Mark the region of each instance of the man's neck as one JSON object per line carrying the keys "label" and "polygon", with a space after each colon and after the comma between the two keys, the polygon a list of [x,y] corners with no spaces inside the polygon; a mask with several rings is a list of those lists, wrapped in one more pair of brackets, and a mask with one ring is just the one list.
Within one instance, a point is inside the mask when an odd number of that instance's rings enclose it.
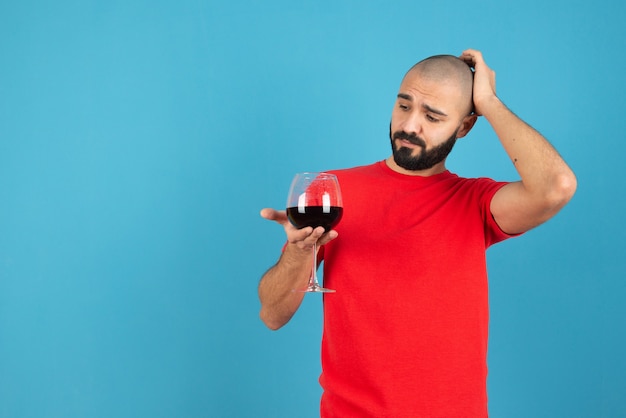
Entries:
{"label": "man's neck", "polygon": [[386,159],[386,163],[388,167],[392,170],[401,174],[412,176],[417,176],[426,177],[434,175],[439,174],[447,170],[445,166],[445,160],[432,167],[428,169],[422,170],[408,170],[401,167],[397,164],[392,155]]}

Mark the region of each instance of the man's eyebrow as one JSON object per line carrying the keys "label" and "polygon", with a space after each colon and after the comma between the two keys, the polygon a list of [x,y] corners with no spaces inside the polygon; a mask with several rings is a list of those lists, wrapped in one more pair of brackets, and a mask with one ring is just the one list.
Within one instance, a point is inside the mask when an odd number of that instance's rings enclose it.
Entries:
{"label": "man's eyebrow", "polygon": [[432,107],[426,104],[423,104],[422,107],[428,111],[435,114],[446,117],[448,116],[446,113],[438,109]]}
{"label": "man's eyebrow", "polygon": [[[448,115],[444,112],[438,109],[426,104],[422,104],[422,106],[426,111],[442,116],[447,117]],[[405,93],[398,93],[397,96],[398,98],[413,102],[413,96],[410,95]]]}

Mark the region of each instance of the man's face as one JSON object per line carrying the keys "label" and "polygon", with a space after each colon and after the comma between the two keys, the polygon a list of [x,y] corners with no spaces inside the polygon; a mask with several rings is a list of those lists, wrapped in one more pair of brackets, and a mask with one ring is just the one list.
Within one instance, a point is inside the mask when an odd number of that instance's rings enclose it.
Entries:
{"label": "man's face", "polygon": [[464,115],[464,100],[455,84],[436,81],[422,77],[416,73],[409,73],[402,82],[392,114],[390,129],[390,137],[394,161],[399,166],[406,170],[415,171],[428,170],[439,165],[443,168],[446,158],[453,148],[461,128]]}

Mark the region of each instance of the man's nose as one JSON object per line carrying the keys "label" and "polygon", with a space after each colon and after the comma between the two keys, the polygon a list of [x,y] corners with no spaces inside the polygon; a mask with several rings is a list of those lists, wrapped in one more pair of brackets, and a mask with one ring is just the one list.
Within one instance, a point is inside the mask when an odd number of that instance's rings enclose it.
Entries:
{"label": "man's nose", "polygon": [[399,127],[401,130],[409,134],[413,134],[417,136],[421,136],[422,132],[422,124],[419,118],[419,114],[412,113],[403,119]]}

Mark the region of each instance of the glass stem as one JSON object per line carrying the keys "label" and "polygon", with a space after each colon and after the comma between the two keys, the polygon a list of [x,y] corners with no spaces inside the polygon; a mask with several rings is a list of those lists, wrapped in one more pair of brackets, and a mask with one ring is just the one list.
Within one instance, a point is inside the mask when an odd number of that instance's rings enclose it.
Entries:
{"label": "glass stem", "polygon": [[317,266],[317,245],[318,244],[314,243],[313,250],[313,261],[311,277],[309,283],[309,287],[311,287],[318,286],[318,282],[316,274]]}

